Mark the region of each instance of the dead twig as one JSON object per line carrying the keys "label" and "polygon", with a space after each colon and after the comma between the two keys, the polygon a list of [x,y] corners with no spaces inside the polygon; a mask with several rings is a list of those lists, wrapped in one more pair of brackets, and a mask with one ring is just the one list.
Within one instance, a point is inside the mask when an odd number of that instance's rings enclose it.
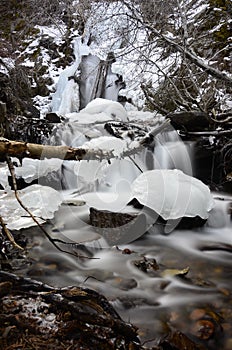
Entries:
{"label": "dead twig", "polygon": [[21,250],[24,250],[21,246],[16,243],[14,238],[12,234],[9,229],[8,229],[6,224],[1,216],[0,217],[0,224],[6,236],[9,240],[15,249],[16,248],[17,248]]}

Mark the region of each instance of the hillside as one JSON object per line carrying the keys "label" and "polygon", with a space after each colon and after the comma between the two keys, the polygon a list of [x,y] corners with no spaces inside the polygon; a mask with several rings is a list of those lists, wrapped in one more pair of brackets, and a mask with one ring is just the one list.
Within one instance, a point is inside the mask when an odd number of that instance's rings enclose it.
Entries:
{"label": "hillside", "polygon": [[74,39],[80,36],[83,43],[88,46],[91,54],[99,57],[98,65],[108,61],[109,55],[113,53],[112,72],[120,77],[119,100],[126,104],[126,108],[152,111],[156,114],[171,118],[173,126],[180,131],[185,140],[197,137],[199,132],[204,132],[207,137],[212,136],[206,146],[213,152],[220,153],[219,162],[223,163],[223,176],[231,174],[231,148],[232,100],[231,93],[232,85],[230,48],[232,19],[230,1],[200,0],[147,1],[143,3],[129,0],[115,1],[52,1],[44,1],[24,0],[19,2],[11,1],[1,1],[0,10],[4,14],[0,29],[1,34],[0,45],[0,77],[1,135],[13,139],[22,139],[34,142],[42,142],[51,130],[52,126],[44,120],[46,114],[52,111],[51,101],[56,89],[60,73],[75,62],[74,47]]}

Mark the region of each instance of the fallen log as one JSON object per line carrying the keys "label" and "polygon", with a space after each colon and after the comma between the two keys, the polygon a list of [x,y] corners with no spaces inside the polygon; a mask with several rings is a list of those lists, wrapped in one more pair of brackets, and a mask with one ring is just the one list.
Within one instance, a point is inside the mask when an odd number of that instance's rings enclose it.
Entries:
{"label": "fallen log", "polygon": [[90,152],[80,148],[74,148],[66,146],[55,146],[36,144],[24,142],[7,140],[0,140],[0,156],[3,157],[6,155],[11,156],[23,158],[23,157],[27,157],[35,159],[52,158],[57,158],[67,160],[80,160],[84,158]]}
{"label": "fallen log", "polygon": [[[64,145],[60,146],[55,146],[38,144],[11,140],[0,138],[0,157],[4,159],[6,155],[9,156],[22,158],[27,157],[35,159],[44,159],[57,158],[65,160],[75,160],[79,161],[84,159],[87,160],[98,160],[100,161],[104,159],[108,160],[112,159],[116,157],[112,151],[105,152],[100,150],[89,150],[82,148],[75,148]],[[170,120],[166,119],[162,124],[155,128],[142,139],[141,140],[136,148],[130,149],[122,153],[121,157],[129,156],[135,154],[145,147],[154,140],[154,136],[158,134],[162,130],[166,128],[170,124]]]}

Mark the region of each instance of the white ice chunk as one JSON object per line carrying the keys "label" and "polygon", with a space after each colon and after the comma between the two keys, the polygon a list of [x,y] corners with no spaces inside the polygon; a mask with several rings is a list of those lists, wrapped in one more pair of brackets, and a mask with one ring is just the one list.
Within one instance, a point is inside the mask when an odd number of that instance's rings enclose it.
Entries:
{"label": "white ice chunk", "polygon": [[[129,190],[130,185],[135,178],[140,174],[140,172],[134,163],[129,158],[121,159],[111,159],[110,163],[103,157],[102,161],[94,160],[82,160],[78,162],[65,161],[63,165],[63,178],[67,188],[74,188],[81,193],[96,189],[107,192],[112,191],[122,192],[125,190]],[[124,150],[128,150],[128,145],[126,141],[113,137],[103,136],[91,140],[85,143],[81,148],[105,152],[112,152],[115,157],[120,157]],[[131,142],[130,146],[137,147],[137,142]]]}
{"label": "white ice chunk", "polygon": [[80,113],[69,113],[64,116],[68,119],[69,119],[69,121],[81,124],[87,124],[100,123],[104,123],[113,119],[115,119],[111,117],[110,119],[109,115],[104,112],[100,113],[95,113],[91,114],[89,113],[85,113],[83,109]]}
{"label": "white ice chunk", "polygon": [[15,172],[17,177],[22,177],[28,183],[29,183],[34,180],[43,176],[47,176],[50,172],[54,171],[58,171],[61,167],[63,162],[63,160],[59,159],[51,158],[53,159],[34,160],[29,158],[24,158],[21,167],[17,167],[15,168]]}
{"label": "white ice chunk", "polygon": [[196,178],[186,175],[182,171],[174,169],[176,170],[153,170],[145,172],[138,177],[132,184],[132,198],[136,198],[141,204],[150,208],[160,215],[165,220],[182,218],[183,217],[193,217],[198,216],[204,219],[208,219],[209,211],[214,207],[214,201],[209,189],[206,185]]}
{"label": "white ice chunk", "polygon": [[3,164],[0,164],[0,184],[5,190],[9,185],[8,180],[8,176],[10,175],[8,167],[5,163],[1,163]]}
{"label": "white ice chunk", "polygon": [[79,87],[77,83],[72,79],[68,80],[62,94],[62,97],[59,108],[58,113],[59,114],[64,116],[67,113],[78,112],[79,110],[80,105],[79,94]]}
{"label": "white ice chunk", "polygon": [[[62,202],[62,198],[60,193],[50,187],[37,185],[32,185],[22,190],[18,191],[20,198],[22,202],[30,211],[33,215],[44,220],[48,219],[52,219],[54,216],[54,212],[57,211]],[[29,215],[20,205],[16,199],[13,191],[8,192],[2,192],[0,196],[0,214],[3,218],[6,223],[9,229],[18,229],[31,226],[36,225],[34,221],[30,218],[29,220]]]}

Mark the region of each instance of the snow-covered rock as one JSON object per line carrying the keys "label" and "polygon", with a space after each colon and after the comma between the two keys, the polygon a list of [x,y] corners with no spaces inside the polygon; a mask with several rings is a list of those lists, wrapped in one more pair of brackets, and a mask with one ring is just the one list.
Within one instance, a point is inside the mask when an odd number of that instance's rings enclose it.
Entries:
{"label": "snow-covered rock", "polygon": [[132,184],[132,192],[131,194],[132,198],[136,198],[141,204],[153,210],[165,220],[173,220],[185,217],[194,217],[198,216],[203,219],[207,219],[209,215],[209,211],[214,207],[214,201],[209,189],[203,182],[191,176],[184,174],[181,170],[153,170],[142,173]]}
{"label": "snow-covered rock", "polygon": [[[38,220],[41,223],[48,219],[52,219],[55,211],[57,211],[62,202],[62,197],[59,192],[49,187],[45,186],[36,185],[32,185],[18,192],[20,198],[22,202]],[[0,195],[0,214],[3,218],[6,223],[8,228],[12,230],[17,230],[28,227],[36,225],[29,215],[20,205],[16,199],[13,191],[8,192],[2,191]]]}
{"label": "snow-covered rock", "polygon": [[99,150],[103,151],[104,152],[108,152],[112,151],[114,155],[115,156],[119,156],[123,153],[122,152],[127,150],[128,149],[128,145],[126,141],[112,136],[100,136],[102,137],[95,138],[83,144],[82,148],[86,149]]}
{"label": "snow-covered rock", "polygon": [[104,113],[109,116],[109,119],[118,119],[124,121],[128,121],[128,118],[126,110],[123,107],[119,102],[107,100],[102,98],[97,98],[88,103],[88,104],[85,108],[80,111],[80,113],[86,113],[91,114]]}

